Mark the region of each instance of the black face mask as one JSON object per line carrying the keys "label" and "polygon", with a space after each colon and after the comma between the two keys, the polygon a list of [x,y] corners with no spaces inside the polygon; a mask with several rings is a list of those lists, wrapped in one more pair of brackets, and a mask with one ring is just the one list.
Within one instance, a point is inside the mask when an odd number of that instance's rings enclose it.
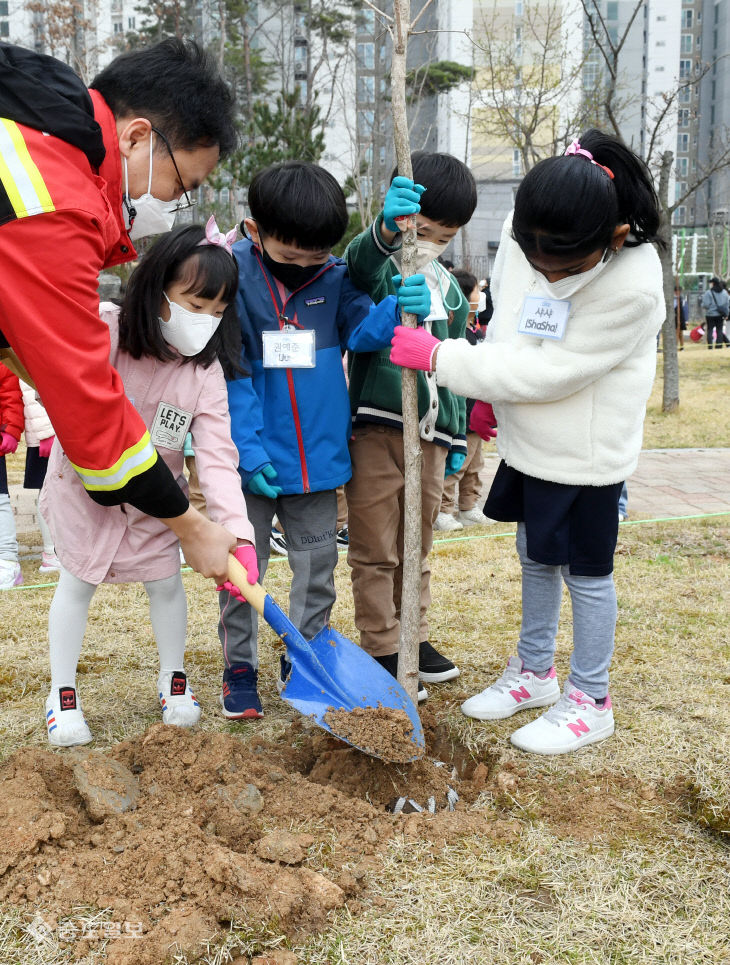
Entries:
{"label": "black face mask", "polygon": [[291,292],[295,291],[307,284],[324,266],[324,264],[317,264],[309,266],[303,266],[293,263],[284,263],[276,261],[270,257],[260,242],[263,263],[276,278]]}

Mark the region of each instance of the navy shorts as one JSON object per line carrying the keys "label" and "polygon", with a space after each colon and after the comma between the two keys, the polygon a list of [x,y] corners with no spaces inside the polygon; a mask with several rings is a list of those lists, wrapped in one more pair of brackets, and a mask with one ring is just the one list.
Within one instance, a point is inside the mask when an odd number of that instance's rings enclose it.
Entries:
{"label": "navy shorts", "polygon": [[499,466],[483,510],[488,517],[496,520],[524,522],[526,531],[528,557],[536,562],[547,565],[568,565],[572,575],[604,576],[613,572],[613,560],[618,534],[618,501],[623,482],[602,486],[586,486],[568,485],[537,479],[508,466],[502,461]]}

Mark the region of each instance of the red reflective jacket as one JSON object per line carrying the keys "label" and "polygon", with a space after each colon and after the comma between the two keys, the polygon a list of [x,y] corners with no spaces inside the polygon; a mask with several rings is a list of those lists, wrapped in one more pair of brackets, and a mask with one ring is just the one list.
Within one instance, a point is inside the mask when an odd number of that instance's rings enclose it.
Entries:
{"label": "red reflective jacket", "polygon": [[127,234],[122,215],[121,163],[115,119],[102,96],[91,90],[95,116],[101,128],[107,155],[98,170],[93,169],[84,152],[59,138],[0,117],[0,329],[32,377],[61,444],[91,497],[105,506],[128,502],[150,515],[169,517],[183,514],[188,504],[174,478],[154,449],[143,421],[127,398],[120,378],[109,362],[109,333],[98,314],[98,276],[101,269],[135,259],[136,253]]}

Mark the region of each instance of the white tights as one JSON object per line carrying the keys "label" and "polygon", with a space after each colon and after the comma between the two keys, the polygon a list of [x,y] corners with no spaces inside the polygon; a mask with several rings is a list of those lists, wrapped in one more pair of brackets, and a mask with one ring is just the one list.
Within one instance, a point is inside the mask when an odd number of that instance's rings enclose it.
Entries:
{"label": "white tights", "polygon": [[[95,585],[81,580],[62,568],[49,613],[49,632],[52,693],[57,693],[60,687],[76,687],[76,672],[87,622],[89,606],[96,589]],[[177,573],[167,579],[144,582],[150,605],[150,617],[159,655],[161,673],[184,669],[184,654],[187,626],[187,603],[181,576]]]}

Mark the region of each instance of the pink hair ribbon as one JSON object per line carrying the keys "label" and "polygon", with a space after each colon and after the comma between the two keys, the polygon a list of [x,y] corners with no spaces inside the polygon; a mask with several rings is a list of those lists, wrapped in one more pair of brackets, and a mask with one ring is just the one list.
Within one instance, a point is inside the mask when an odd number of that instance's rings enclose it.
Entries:
{"label": "pink hair ribbon", "polygon": [[224,235],[220,231],[215,220],[215,216],[211,215],[206,225],[205,232],[205,238],[198,243],[198,246],[202,246],[211,245],[223,248],[232,255],[232,246],[237,234],[237,226],[235,226]]}
{"label": "pink hair ribbon", "polygon": [[588,151],[581,147],[579,140],[576,137],[566,149],[564,153],[565,156],[578,155],[586,157],[591,163],[600,168],[613,180],[614,178],[614,174],[611,169],[595,161],[592,154]]}

